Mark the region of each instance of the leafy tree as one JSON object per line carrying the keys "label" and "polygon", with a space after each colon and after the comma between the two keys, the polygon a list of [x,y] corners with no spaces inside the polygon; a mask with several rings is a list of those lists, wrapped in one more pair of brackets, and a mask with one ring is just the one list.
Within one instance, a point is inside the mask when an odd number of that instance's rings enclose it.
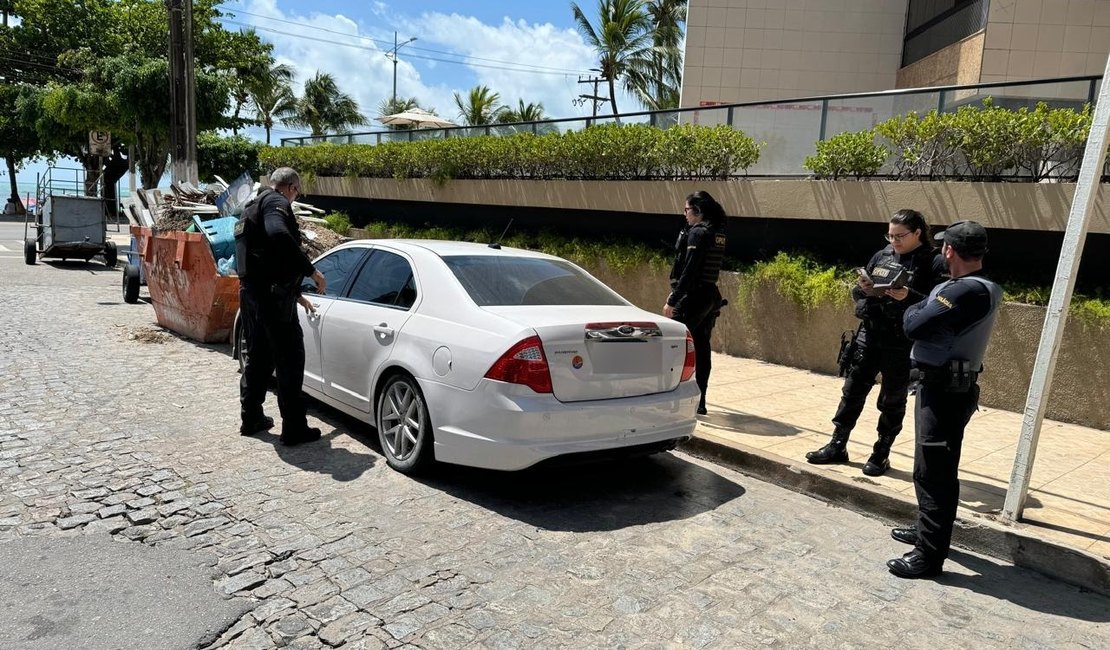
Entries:
{"label": "leafy tree", "polygon": [[290,86],[294,76],[293,68],[284,64],[270,66],[266,75],[260,76],[251,81],[248,87],[250,106],[254,113],[256,123],[263,127],[266,133],[266,145],[270,144],[272,130],[275,120],[283,122],[292,115],[296,107],[296,98]]}
{"label": "leafy tree", "polygon": [[330,132],[341,133],[349,132],[351,127],[368,124],[367,119],[360,113],[358,104],[351,96],[340,91],[334,79],[330,74],[318,72],[315,76],[305,82],[303,95],[297,100],[293,113],[286,123],[297,126],[309,128],[314,136],[326,135]]}
{"label": "leafy tree", "polygon": [[470,89],[465,98],[457,92],[454,93],[454,102],[459,112],[459,118],[465,125],[474,126],[492,124],[501,108],[499,94],[491,91],[486,85],[479,85]]}
{"label": "leafy tree", "polygon": [[[648,58],[652,43],[650,19],[645,11],[644,0],[598,0],[596,23],[592,23],[576,2],[572,2],[571,6],[578,29],[588,44],[597,50],[602,77],[608,81],[610,101],[614,116],[618,115],[615,90],[617,80],[622,80],[627,88],[630,84],[628,74]],[[615,121],[621,123],[618,116]]]}
{"label": "leafy tree", "polygon": [[33,129],[28,127],[19,117],[17,108],[20,97],[32,91],[29,86],[0,84],[0,154],[5,160],[10,183],[10,198],[19,213],[23,213],[23,206],[18,189],[16,173],[21,167],[24,160],[36,156],[39,148],[37,135]]}
{"label": "leafy tree", "polygon": [[[49,86],[38,93],[35,101],[25,105],[24,114],[32,119],[41,141],[52,149],[86,161],[90,158],[84,148],[89,129],[105,130],[117,134],[133,147],[144,188],[155,187],[167,167],[170,147],[169,100],[169,73],[167,60],[134,55],[125,55],[85,63],[88,72],[80,82]],[[212,72],[198,71],[196,75],[196,115],[198,130],[210,129],[224,124],[223,114],[228,105],[228,92],[224,79]],[[122,173],[105,185],[112,186]],[[73,58],[84,56],[88,52],[79,52]]]}
{"label": "leafy tree", "polygon": [[[34,89],[18,97],[15,114],[25,127],[35,132],[42,155],[68,155],[80,160],[86,169],[86,190],[94,192],[101,160],[87,152],[88,130],[110,130],[114,151],[106,161],[104,179],[105,195],[111,199],[115,183],[126,171],[129,163],[122,153],[130,146],[136,151],[145,184],[157,183],[167,163],[169,107],[167,49],[168,18],[164,2],[145,0],[7,0],[21,24],[0,29],[0,47],[12,66],[0,66],[0,85],[22,81]],[[227,124],[223,113],[229,107],[229,79],[243,71],[271,65],[270,47],[254,34],[229,32],[221,27],[217,0],[193,0],[193,40],[197,74],[197,113],[199,130]]]}

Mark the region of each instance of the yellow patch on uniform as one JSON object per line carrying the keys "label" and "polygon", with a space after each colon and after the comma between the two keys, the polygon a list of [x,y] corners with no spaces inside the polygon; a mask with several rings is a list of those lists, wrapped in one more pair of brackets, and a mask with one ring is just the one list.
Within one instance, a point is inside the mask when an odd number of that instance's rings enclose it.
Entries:
{"label": "yellow patch on uniform", "polygon": [[953,304],[946,298],[943,296],[939,295],[935,298],[937,302],[942,304],[951,310],[953,308]]}

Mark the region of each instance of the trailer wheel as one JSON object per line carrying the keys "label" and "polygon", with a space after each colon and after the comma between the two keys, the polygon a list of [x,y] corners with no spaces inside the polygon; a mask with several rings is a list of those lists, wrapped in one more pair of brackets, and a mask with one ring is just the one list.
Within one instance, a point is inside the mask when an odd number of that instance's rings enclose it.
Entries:
{"label": "trailer wheel", "polygon": [[106,265],[110,268],[115,268],[118,261],[116,244],[111,241],[106,241],[103,255]]}
{"label": "trailer wheel", "polygon": [[25,263],[28,265],[32,265],[36,264],[37,254],[36,239],[32,238],[27,238],[25,241]]}
{"label": "trailer wheel", "polygon": [[125,264],[123,269],[122,288],[124,302],[135,305],[138,301],[140,285],[140,274],[138,266],[130,264]]}

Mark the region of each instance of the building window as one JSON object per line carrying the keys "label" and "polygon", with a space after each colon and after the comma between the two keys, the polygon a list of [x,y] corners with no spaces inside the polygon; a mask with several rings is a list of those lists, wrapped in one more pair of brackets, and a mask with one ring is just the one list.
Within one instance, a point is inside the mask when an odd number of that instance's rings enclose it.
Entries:
{"label": "building window", "polygon": [[989,0],[910,0],[908,6],[902,61],[904,67],[982,30],[986,26]]}

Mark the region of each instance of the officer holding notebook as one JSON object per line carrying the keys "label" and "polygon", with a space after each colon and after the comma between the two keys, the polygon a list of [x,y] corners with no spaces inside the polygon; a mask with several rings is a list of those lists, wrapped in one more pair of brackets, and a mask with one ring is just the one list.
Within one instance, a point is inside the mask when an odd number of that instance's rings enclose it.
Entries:
{"label": "officer holding notebook", "polygon": [[879,476],[888,471],[890,447],[901,430],[906,408],[909,383],[911,341],[903,333],[902,317],[908,307],[924,298],[943,279],[944,269],[943,260],[934,249],[925,217],[917,210],[903,209],[891,216],[886,237],[889,244],[873,256],[867,266],[858,270],[860,276],[852,291],[857,316],[861,321],[853,340],[842,352],[841,374],[846,377],[839,406],[833,418],[834,430],[830,442],[819,449],[806,454],[807,462],[814,464],[846,463],[849,459],[846,447],[850,434],[862,412],[865,402],[879,375],[882,379],[877,405],[880,412],[878,423],[878,439],[862,472],[870,476]]}

